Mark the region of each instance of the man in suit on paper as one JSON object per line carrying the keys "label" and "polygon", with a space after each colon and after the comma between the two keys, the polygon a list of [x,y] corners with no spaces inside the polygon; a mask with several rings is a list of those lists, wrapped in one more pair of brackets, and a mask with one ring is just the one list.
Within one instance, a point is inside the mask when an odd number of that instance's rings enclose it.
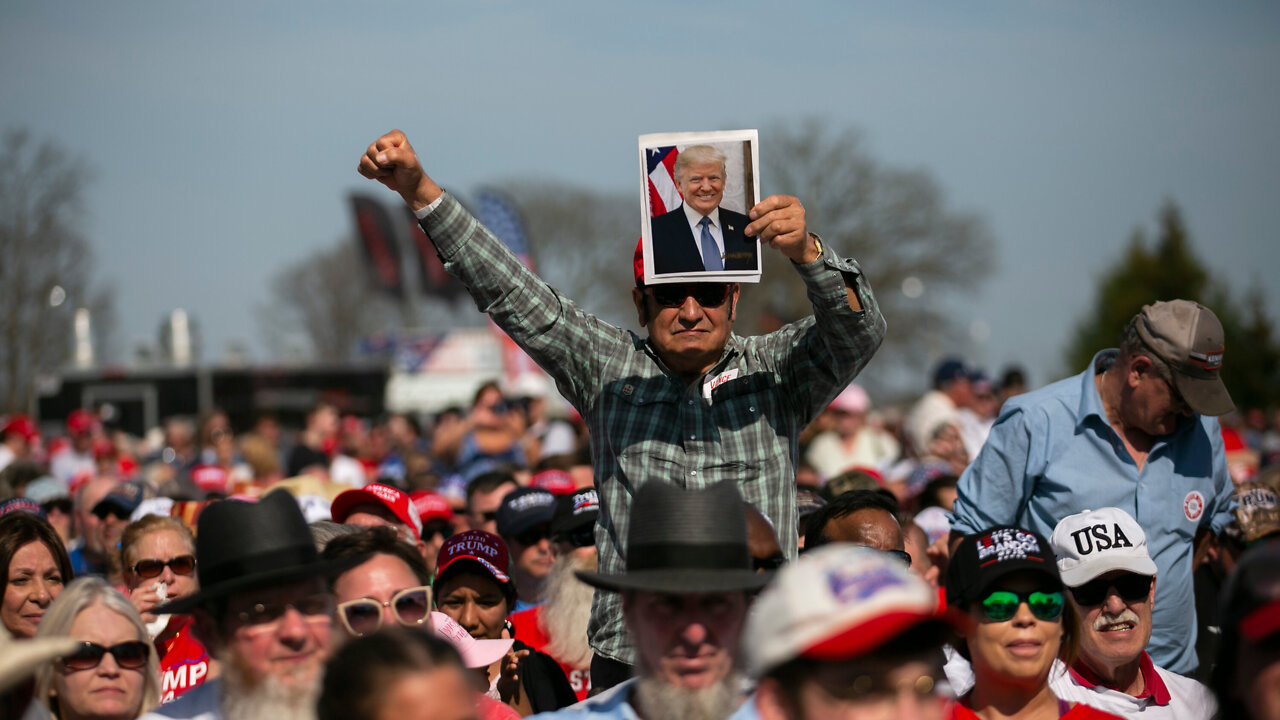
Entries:
{"label": "man in suit on paper", "polygon": [[684,201],[680,206],[651,220],[655,274],[732,270],[757,270],[757,245],[754,238],[745,237],[743,231],[750,221],[745,215],[720,207],[725,184],[725,155],[711,145],[696,145],[685,148],[677,158],[674,167],[674,179]]}

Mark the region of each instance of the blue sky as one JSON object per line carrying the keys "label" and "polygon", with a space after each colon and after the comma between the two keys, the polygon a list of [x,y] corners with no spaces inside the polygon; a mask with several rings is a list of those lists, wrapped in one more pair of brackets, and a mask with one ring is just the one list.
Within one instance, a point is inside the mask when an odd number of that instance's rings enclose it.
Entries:
{"label": "blue sky", "polygon": [[[1265,279],[1270,314],[1280,318],[1280,244],[1274,236],[1280,225],[1280,5],[1273,3],[1122,2],[831,3],[635,4],[590,2],[352,3],[327,2],[10,2],[0,10],[0,129],[26,127],[84,157],[95,171],[81,228],[95,249],[99,276],[116,284],[121,347],[154,340],[159,319],[172,308],[186,308],[202,326],[206,361],[239,339],[264,358],[255,312],[275,271],[350,232],[345,194],[366,187],[353,168],[370,140],[394,126],[406,130],[436,179],[462,191],[503,178],[544,176],[629,193],[636,183],[635,136],[649,132],[766,126],[788,118],[817,117],[862,130],[875,157],[890,165],[927,168],[939,180],[952,207],[983,214],[997,240],[998,266],[987,284],[955,310],[958,322],[981,321],[991,328],[989,340],[955,348],[993,369],[1011,360],[1027,364],[1037,385],[1064,370],[1059,356],[1072,325],[1089,307],[1098,274],[1116,259],[1135,226],[1150,229],[1165,197],[1179,202],[1201,258],[1239,290]],[[762,178],[764,192],[785,192]]]}

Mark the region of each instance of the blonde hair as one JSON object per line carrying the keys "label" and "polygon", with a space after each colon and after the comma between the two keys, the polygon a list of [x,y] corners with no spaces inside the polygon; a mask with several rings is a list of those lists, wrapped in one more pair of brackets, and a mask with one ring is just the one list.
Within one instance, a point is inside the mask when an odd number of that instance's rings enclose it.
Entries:
{"label": "blonde hair", "polygon": [[182,539],[190,553],[194,555],[195,551],[193,534],[181,521],[169,516],[147,515],[128,525],[121,535],[119,554],[123,573],[127,580],[132,574],[132,567],[139,559],[134,557],[137,543],[144,537],[157,532],[170,531],[177,533]]}
{"label": "blonde hair", "polygon": [[[36,634],[36,638],[69,637],[71,626],[80,613],[92,606],[100,605],[122,616],[134,626],[138,640],[148,644],[148,662],[143,672],[144,680],[139,716],[159,705],[160,689],[159,658],[153,643],[151,643],[141,617],[127,598],[101,577],[90,576],[78,579],[68,585],[52,604],[40,623]],[[37,669],[35,677],[35,697],[48,708],[53,717],[60,718],[56,696],[52,695],[56,660],[52,660]]]}

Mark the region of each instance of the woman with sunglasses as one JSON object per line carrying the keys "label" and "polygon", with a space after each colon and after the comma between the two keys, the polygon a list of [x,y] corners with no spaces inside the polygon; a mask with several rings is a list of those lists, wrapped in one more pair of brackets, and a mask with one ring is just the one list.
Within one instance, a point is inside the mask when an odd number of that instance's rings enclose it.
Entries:
{"label": "woman with sunglasses", "polygon": [[954,550],[947,572],[946,595],[949,608],[966,615],[954,649],[972,665],[973,687],[952,705],[950,716],[954,720],[1013,718],[1029,720],[1044,718],[1112,718],[1116,717],[1086,705],[1069,703],[1054,695],[1047,680],[1055,658],[1070,666],[1076,647],[1076,619],[1063,594],[1064,590],[1049,543],[1033,532],[1014,527],[996,527],[964,538]]}
{"label": "woman with sunglasses", "polygon": [[[437,559],[437,574],[433,586],[437,609],[454,620],[474,638],[482,640],[512,639],[514,631],[508,620],[516,599],[515,585],[509,574],[510,554],[501,537],[479,530],[472,530],[450,537],[442,546]],[[485,670],[490,696],[501,699],[523,716],[558,709],[577,702],[576,696],[559,664],[549,655],[533,649],[516,638],[512,651]]]}
{"label": "woman with sunglasses", "polygon": [[133,606],[142,618],[159,654],[164,693],[160,700],[165,704],[218,674],[217,664],[193,632],[193,619],[190,615],[154,614],[150,611],[157,606],[195,594],[199,590],[193,537],[187,527],[176,518],[148,515],[128,525],[121,535],[120,555],[125,589]]}
{"label": "woman with sunglasses", "polygon": [[37,638],[70,637],[80,643],[79,649],[38,669],[36,675],[36,697],[56,720],[132,720],[157,705],[160,692],[157,652],[149,639],[141,617],[127,598],[100,577],[85,577],[69,585],[52,606],[40,626]]}
{"label": "woman with sunglasses", "polygon": [[[479,667],[483,673],[491,663],[500,662],[512,642],[476,641],[446,616],[431,611],[431,593],[428,568],[416,548],[402,541],[392,527],[375,526],[357,533],[336,537],[326,545],[323,556],[330,560],[357,557],[367,558],[364,562],[338,575],[333,582],[337,620],[348,636],[354,638],[369,637],[384,629],[399,626],[437,634],[449,639],[448,635],[464,635],[474,650],[470,655],[484,657]],[[480,694],[476,704],[481,720],[509,719],[516,713],[510,706]],[[485,682],[475,684],[477,692],[488,689],[487,676]],[[433,615],[450,623],[438,622]]]}

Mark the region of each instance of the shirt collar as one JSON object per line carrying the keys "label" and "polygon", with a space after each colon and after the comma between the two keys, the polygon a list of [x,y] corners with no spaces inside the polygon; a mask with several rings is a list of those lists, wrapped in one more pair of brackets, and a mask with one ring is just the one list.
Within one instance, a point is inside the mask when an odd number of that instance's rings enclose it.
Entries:
{"label": "shirt collar", "polygon": [[[1139,670],[1143,678],[1144,687],[1142,692],[1133,697],[1140,699],[1150,699],[1154,704],[1162,706],[1170,704],[1171,696],[1162,679],[1156,671],[1154,664],[1147,653],[1143,650],[1139,659]],[[1119,692],[1123,691],[1105,684],[1097,676],[1082,660],[1078,660],[1068,671],[1075,681],[1082,686],[1091,689],[1097,689],[1099,686]]]}
{"label": "shirt collar", "polygon": [[1090,417],[1097,417],[1104,426],[1109,425],[1104,406],[1097,387],[1096,377],[1112,365],[1118,357],[1119,351],[1115,349],[1109,349],[1098,352],[1091,361],[1088,370],[1082,375],[1081,396],[1077,411],[1077,429],[1082,428]]}
{"label": "shirt collar", "polygon": [[[688,203],[682,202],[681,206],[687,219],[691,226],[696,228],[700,222],[703,216],[696,210],[690,207]],[[718,209],[709,215],[710,225],[719,228],[719,214]]]}

